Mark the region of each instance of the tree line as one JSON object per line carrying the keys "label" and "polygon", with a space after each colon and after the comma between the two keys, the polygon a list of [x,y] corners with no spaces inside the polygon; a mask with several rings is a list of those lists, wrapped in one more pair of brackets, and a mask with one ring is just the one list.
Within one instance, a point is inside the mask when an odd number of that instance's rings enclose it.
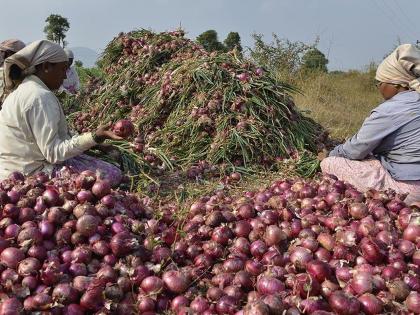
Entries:
{"label": "tree line", "polygon": [[[279,72],[286,72],[292,74],[297,71],[304,70],[327,72],[328,59],[317,47],[318,41],[311,45],[300,42],[294,42],[284,39],[280,39],[277,35],[273,35],[273,42],[269,43],[265,42],[262,35],[257,34],[253,34],[254,43],[254,47],[248,49],[249,57],[258,64],[272,70]],[[196,41],[203,46],[206,51],[211,52],[215,51],[226,52],[234,50],[242,56],[243,50],[241,43],[241,38],[238,32],[229,32],[223,42],[219,41],[217,30],[210,29],[197,36]],[[47,39],[56,42],[64,47],[69,43],[65,40],[66,34],[70,27],[69,19],[57,14],[52,14],[45,19],[46,24],[44,30]],[[77,65],[82,66],[81,61]]]}

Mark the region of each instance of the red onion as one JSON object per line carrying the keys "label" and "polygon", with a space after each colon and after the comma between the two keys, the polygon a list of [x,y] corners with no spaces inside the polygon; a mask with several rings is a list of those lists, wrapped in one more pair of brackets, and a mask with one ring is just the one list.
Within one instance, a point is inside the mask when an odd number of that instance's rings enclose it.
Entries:
{"label": "red onion", "polygon": [[382,262],[385,258],[386,255],[385,252],[375,240],[374,240],[366,238],[362,239],[360,247],[364,258],[369,262],[374,264],[378,264]]}
{"label": "red onion", "polygon": [[285,287],[283,283],[279,280],[275,278],[267,276],[262,276],[258,278],[257,283],[257,289],[259,293],[267,295],[276,294],[280,292],[285,290]]}
{"label": "red onion", "polygon": [[265,253],[267,251],[267,247],[265,243],[263,242],[264,241],[258,240],[251,243],[250,250],[250,251],[253,256],[257,258],[261,258]]}
{"label": "red onion", "polygon": [[0,304],[0,314],[3,315],[19,315],[23,313],[23,306],[21,302],[18,299],[14,298],[10,298],[5,300]]}
{"label": "red onion", "polygon": [[332,275],[332,271],[329,265],[326,263],[319,260],[311,260],[313,261],[309,261],[306,265],[306,271],[315,279],[321,283],[322,282],[327,279],[331,279]]}
{"label": "red onion", "polygon": [[316,279],[305,273],[301,273],[303,274],[298,274],[294,279],[294,289],[299,293],[302,298],[305,298],[309,296],[314,296],[319,295],[321,291],[321,287],[319,283]]}
{"label": "red onion", "polygon": [[168,289],[172,292],[175,293],[180,294],[185,292],[189,285],[190,281],[186,275],[185,274],[178,271],[169,271],[165,272],[162,276],[163,281]]}
{"label": "red onion", "polygon": [[26,276],[33,276],[37,275],[38,272],[41,267],[41,264],[38,259],[30,257],[30,258],[23,259],[19,264],[18,267],[18,271],[19,275],[23,277]]}
{"label": "red onion", "polygon": [[356,299],[347,295],[342,291],[334,291],[330,296],[328,300],[329,302],[330,307],[338,314],[355,315],[359,314],[361,306],[361,303]]}
{"label": "red onion", "polygon": [[70,284],[66,283],[60,283],[55,286],[52,292],[52,296],[53,300],[61,304],[65,305],[77,302],[78,298],[78,293]]}
{"label": "red onion", "polygon": [[134,132],[135,127],[131,121],[126,119],[121,119],[114,124],[113,128],[113,132],[117,135],[123,138],[127,138],[131,136]]}
{"label": "red onion", "polygon": [[326,250],[331,251],[332,251],[335,245],[335,241],[333,237],[330,234],[326,233],[320,233],[318,236],[317,240]]}
{"label": "red onion", "polygon": [[222,245],[227,245],[229,241],[229,240],[233,238],[233,234],[230,228],[226,226],[221,226],[223,227],[219,227],[215,228],[212,234],[212,239]]}
{"label": "red onion", "polygon": [[264,237],[265,243],[269,246],[276,245],[287,238],[286,234],[277,226],[275,225],[271,225],[267,227]]}
{"label": "red onion", "polygon": [[361,308],[365,314],[370,315],[381,314],[383,310],[383,304],[381,300],[379,299],[374,295],[369,293],[364,293],[366,294],[361,295],[358,299],[361,304]]}
{"label": "red onion", "polygon": [[163,288],[164,284],[164,283],[161,279],[155,276],[150,276],[148,277],[147,277],[142,281],[141,286],[142,290],[149,294],[155,294],[160,293]]}
{"label": "red onion", "polygon": [[191,302],[190,307],[194,312],[200,313],[206,311],[209,307],[209,305],[206,299],[200,296],[198,296]]}
{"label": "red onion", "polygon": [[47,205],[49,207],[53,207],[59,204],[59,194],[57,190],[53,188],[48,188],[43,194],[42,196],[43,200]]}
{"label": "red onion", "polygon": [[406,305],[408,310],[416,314],[420,314],[420,294],[416,292],[411,292],[408,296],[405,301],[405,305]]}
{"label": "red onion", "polygon": [[3,250],[0,255],[0,263],[4,265],[9,268],[15,269],[18,265],[20,261],[22,261],[25,257],[24,253],[19,249],[12,247],[10,247]]}
{"label": "red onion", "polygon": [[152,298],[145,296],[139,296],[137,305],[139,310],[140,314],[143,314],[147,312],[151,312],[155,310],[155,302]]}
{"label": "red onion", "polygon": [[220,314],[224,314],[233,315],[237,310],[237,304],[236,306],[237,301],[232,297],[228,296],[223,296],[217,301],[216,305],[216,309],[219,315]]}
{"label": "red onion", "polygon": [[352,203],[349,207],[349,212],[351,216],[355,219],[361,219],[368,215],[368,210],[367,206],[363,203]]}
{"label": "red onion", "polygon": [[189,305],[189,301],[185,296],[179,295],[181,296],[177,296],[172,300],[171,305],[171,310],[176,311],[177,311],[184,306],[188,306]]}
{"label": "red onion", "polygon": [[91,190],[94,195],[99,199],[102,198],[107,195],[111,192],[111,186],[109,181],[105,180],[99,180],[101,181],[96,181]]}
{"label": "red onion", "polygon": [[420,239],[420,225],[413,224],[409,224],[403,233],[403,238],[414,243],[417,243]]}
{"label": "red onion", "polygon": [[247,237],[251,231],[252,228],[248,221],[243,220],[235,223],[235,227],[233,231],[234,231],[235,235],[239,237]]}
{"label": "red onion", "polygon": [[356,272],[353,276],[353,278],[351,282],[351,286],[355,293],[359,295],[365,293],[370,293],[372,292],[374,288],[373,283],[373,278],[371,274],[367,272]]}
{"label": "red onion", "polygon": [[313,257],[312,253],[308,249],[301,247],[296,247],[291,254],[290,257],[291,262],[298,268],[301,269],[305,269],[307,263],[313,259]]}

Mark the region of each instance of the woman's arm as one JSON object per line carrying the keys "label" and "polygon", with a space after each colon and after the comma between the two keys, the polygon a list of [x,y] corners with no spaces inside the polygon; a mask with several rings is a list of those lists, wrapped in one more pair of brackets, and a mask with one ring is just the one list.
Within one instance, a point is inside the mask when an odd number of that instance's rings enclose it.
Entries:
{"label": "woman's arm", "polygon": [[330,152],[329,156],[335,156],[342,157],[353,160],[360,160],[364,159],[373,152],[376,147],[380,144],[383,139],[402,126],[395,121],[395,115],[373,111],[370,116],[366,118],[359,131],[352,137],[343,144],[341,144],[336,147]]}
{"label": "woman's arm", "polygon": [[56,164],[78,155],[98,144],[94,141],[91,133],[87,133],[80,135],[73,136],[71,139],[64,140],[59,137],[59,130],[60,116],[59,105],[55,99],[47,99],[38,100],[38,101],[26,111],[23,113],[27,123],[40,150],[47,161],[52,164]]}

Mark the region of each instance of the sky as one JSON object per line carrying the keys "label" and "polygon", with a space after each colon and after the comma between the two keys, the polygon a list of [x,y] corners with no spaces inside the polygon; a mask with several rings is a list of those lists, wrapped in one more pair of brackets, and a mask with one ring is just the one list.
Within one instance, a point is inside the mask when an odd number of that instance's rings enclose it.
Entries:
{"label": "sky", "polygon": [[150,28],[156,31],[162,31],[174,29],[181,25],[186,31],[188,37],[193,38],[210,28],[217,31],[222,41],[230,31],[237,31],[241,36],[243,46],[252,46],[252,33],[263,34],[266,41],[271,42],[273,32],[281,38],[308,43],[313,43],[319,37],[319,48],[329,59],[329,70],[362,69],[372,61],[378,62],[399,43],[416,43],[420,38],[420,21],[417,17],[420,10],[420,0],[147,0],[74,0],[70,1],[56,0],[0,0],[0,11],[2,15],[0,22],[0,41],[9,38],[18,38],[26,42],[44,38],[43,30],[47,16],[53,13],[67,17],[71,25],[66,38],[70,47],[87,47],[100,52],[112,38],[122,31],[128,31],[139,28]]}

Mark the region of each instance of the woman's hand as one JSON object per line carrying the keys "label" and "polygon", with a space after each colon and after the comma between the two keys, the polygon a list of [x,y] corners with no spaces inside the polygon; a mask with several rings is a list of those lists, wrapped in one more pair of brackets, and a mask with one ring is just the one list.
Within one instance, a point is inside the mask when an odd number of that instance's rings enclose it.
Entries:
{"label": "woman's hand", "polygon": [[110,131],[111,123],[109,123],[105,125],[100,125],[96,131],[95,134],[98,139],[102,141],[109,139],[114,140],[123,140],[123,138],[118,136],[111,130]]}
{"label": "woman's hand", "polygon": [[329,153],[329,151],[328,150],[324,148],[325,149],[321,149],[323,150],[319,152],[317,156],[318,160],[321,161],[327,157],[328,157]]}

